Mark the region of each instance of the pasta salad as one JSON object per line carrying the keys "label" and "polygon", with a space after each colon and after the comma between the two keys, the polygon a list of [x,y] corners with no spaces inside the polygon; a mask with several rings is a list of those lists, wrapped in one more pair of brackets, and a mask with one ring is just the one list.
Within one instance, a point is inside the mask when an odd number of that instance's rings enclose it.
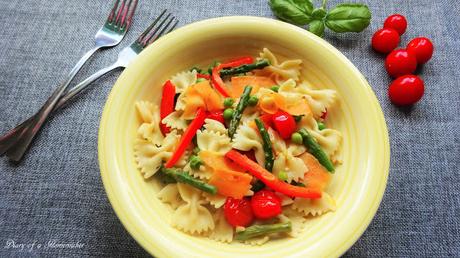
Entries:
{"label": "pasta salad", "polygon": [[161,181],[162,188],[158,194],[158,198],[173,209],[171,225],[186,233],[208,237],[217,241],[229,243],[235,241],[253,245],[260,245],[276,237],[295,237],[300,234],[306,221],[312,216],[318,216],[336,209],[335,200],[325,191],[339,162],[338,157],[342,136],[339,131],[325,127],[327,112],[337,101],[337,93],[330,89],[315,89],[302,80],[300,72],[302,61],[296,59],[281,62],[265,47],[258,57],[245,56],[221,63],[216,62],[207,69],[194,68],[178,73],[163,84],[161,102],[138,101],[135,107],[141,121],[134,144],[135,161],[144,178]]}

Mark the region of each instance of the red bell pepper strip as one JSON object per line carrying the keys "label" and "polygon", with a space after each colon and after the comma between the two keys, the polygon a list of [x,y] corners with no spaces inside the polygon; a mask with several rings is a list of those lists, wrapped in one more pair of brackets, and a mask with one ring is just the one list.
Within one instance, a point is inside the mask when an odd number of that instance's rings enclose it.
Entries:
{"label": "red bell pepper strip", "polygon": [[211,76],[207,74],[202,74],[198,73],[197,76],[197,78],[202,78],[208,80],[212,77]]}
{"label": "red bell pepper strip", "polygon": [[165,165],[166,168],[170,168],[174,166],[184,153],[187,147],[188,147],[196,133],[203,125],[207,115],[206,112],[203,108],[199,108],[198,110],[195,118],[190,124],[182,136],[172,156]]}
{"label": "red bell pepper strip", "polygon": [[310,188],[306,187],[302,187],[291,185],[283,181],[279,180],[276,176],[265,169],[244,155],[233,149],[225,154],[225,156],[233,161],[238,165],[260,180],[275,191],[279,192],[291,197],[299,197],[303,198],[316,199],[321,198],[322,192],[318,189]]}
{"label": "red bell pepper strip", "polygon": [[[243,64],[247,64],[255,62],[254,61],[253,57],[249,56],[244,56],[240,57],[232,58],[226,61],[226,63],[240,62],[242,63],[236,66],[239,66]],[[248,62],[250,63],[247,63]]]}
{"label": "red bell pepper strip", "polygon": [[213,111],[215,112],[210,112],[207,116],[207,118],[215,120],[222,123],[223,124],[225,124],[225,120],[223,115],[223,111]]}
{"label": "red bell pepper strip", "polygon": [[[168,79],[163,86],[163,90],[162,95],[160,109],[160,116],[161,120],[170,114],[174,111],[174,102],[176,91],[175,87],[172,82]],[[164,124],[160,121],[160,128],[162,132],[164,135],[170,132],[170,128]]]}
{"label": "red bell pepper strip", "polygon": [[225,97],[230,97],[230,93],[226,87],[221,77],[220,76],[220,71],[223,69],[228,68],[232,68],[246,64],[251,64],[255,60],[251,57],[243,57],[236,60],[229,62],[221,64],[213,68],[212,73],[212,77],[211,77],[214,88],[222,95]]}

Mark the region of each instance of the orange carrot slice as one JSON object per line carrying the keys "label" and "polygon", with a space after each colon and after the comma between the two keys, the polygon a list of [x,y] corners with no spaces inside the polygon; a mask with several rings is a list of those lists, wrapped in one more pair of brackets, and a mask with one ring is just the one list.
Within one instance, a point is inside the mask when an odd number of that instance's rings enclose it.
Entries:
{"label": "orange carrot slice", "polygon": [[272,114],[276,113],[279,109],[284,109],[285,105],[285,100],[283,96],[275,92],[265,94],[260,97],[259,102],[259,106],[265,113]]}
{"label": "orange carrot slice", "polygon": [[307,187],[311,188],[315,188],[323,191],[330,181],[331,175],[319,162],[314,156],[309,153],[305,153],[298,157],[301,158],[309,169],[304,176],[304,182]]}
{"label": "orange carrot slice", "polygon": [[311,110],[308,104],[307,100],[303,99],[299,99],[299,101],[291,102],[285,101],[285,105],[280,107],[280,109],[281,109],[292,115],[297,115],[295,116],[302,115],[307,115],[311,113]]}
{"label": "orange carrot slice", "polygon": [[251,92],[252,94],[256,93],[259,89],[261,87],[270,87],[276,84],[272,79],[268,77],[258,76],[236,76],[231,78],[231,85],[230,92],[231,90],[231,95],[233,98],[237,98],[241,96],[244,90],[244,86],[251,85],[253,88]]}
{"label": "orange carrot slice", "polygon": [[247,192],[248,192],[251,187],[252,176],[246,173],[238,172],[230,170],[224,169],[216,169],[210,179],[208,183],[217,187],[219,195],[227,196],[232,197],[238,199],[242,199]]}
{"label": "orange carrot slice", "polygon": [[186,92],[184,114],[183,112],[183,117],[189,118],[195,115],[199,107],[203,108],[208,111],[217,111],[223,109],[223,102],[220,95],[213,89],[208,81],[205,81],[198,83],[187,88]]}
{"label": "orange carrot slice", "polygon": [[189,119],[194,117],[196,113],[199,108],[205,108],[206,106],[205,102],[204,100],[196,89],[192,87],[188,87],[186,91],[185,106],[184,111],[182,116],[185,118]]}
{"label": "orange carrot slice", "polygon": [[204,150],[199,152],[199,156],[200,158],[204,163],[206,165],[216,170],[217,169],[221,169],[230,170],[238,172],[244,172],[245,170],[227,158],[216,152],[208,151]]}
{"label": "orange carrot slice", "polygon": [[209,82],[210,81],[203,81],[192,86],[200,95],[203,99],[206,105],[206,109],[209,111],[215,111],[222,110],[223,108],[223,102],[220,95],[212,88]]}

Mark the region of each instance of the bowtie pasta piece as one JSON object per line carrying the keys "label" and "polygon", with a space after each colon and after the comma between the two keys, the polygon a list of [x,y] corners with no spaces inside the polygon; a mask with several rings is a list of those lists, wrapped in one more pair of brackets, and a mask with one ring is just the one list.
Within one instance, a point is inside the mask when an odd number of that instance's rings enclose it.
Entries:
{"label": "bowtie pasta piece", "polygon": [[226,199],[226,197],[222,195],[218,194],[211,194],[203,192],[203,195],[206,201],[211,205],[217,209],[221,208],[225,203]]}
{"label": "bowtie pasta piece", "polygon": [[181,118],[182,112],[183,111],[174,111],[164,118],[163,117],[162,123],[163,123],[172,129],[175,129],[184,131],[188,126],[187,122],[186,120]]}
{"label": "bowtie pasta piece", "polygon": [[202,151],[210,151],[218,153],[223,155],[229,151],[232,147],[230,142],[230,138],[226,134],[222,134],[211,131],[209,131],[206,129],[203,131],[198,130],[197,133],[197,144],[201,152]]}
{"label": "bowtie pasta piece", "polygon": [[201,205],[205,203],[205,201],[201,199],[201,191],[186,184],[178,183],[178,188],[180,196],[187,203],[177,208],[172,217],[172,222],[173,226],[185,232],[194,234],[198,234],[212,230],[215,228],[214,220],[209,210]]}
{"label": "bowtie pasta piece", "polygon": [[180,93],[184,92],[186,88],[196,83],[197,78],[197,74],[196,70],[192,70],[194,71],[188,71],[180,72],[175,75],[171,77],[171,81],[176,88],[176,93]]}
{"label": "bowtie pasta piece", "polygon": [[258,132],[257,132],[247,124],[242,124],[238,129],[234,137],[232,147],[239,150],[243,151],[247,151],[254,150],[256,159],[258,163],[263,166],[265,161],[264,152],[263,147],[262,140]]}
{"label": "bowtie pasta piece", "polygon": [[288,177],[286,182],[297,181],[303,178],[305,173],[308,169],[304,162],[299,158],[295,156],[304,153],[306,149],[302,146],[289,143],[288,146],[285,141],[281,139],[279,135],[271,129],[268,130],[271,139],[273,148],[277,154],[273,167],[273,173],[278,176],[281,171],[285,171]]}
{"label": "bowtie pasta piece", "polygon": [[168,184],[158,192],[157,196],[162,202],[170,204],[173,209],[177,209],[180,206],[184,204],[184,202],[180,196],[177,184]]}
{"label": "bowtie pasta piece", "polygon": [[225,135],[227,134],[227,130],[224,125],[220,122],[212,119],[205,119],[205,122],[204,127],[206,131],[214,132],[215,133],[219,133]]}
{"label": "bowtie pasta piece", "polygon": [[315,118],[321,117],[323,113],[328,109],[336,102],[337,98],[337,91],[329,89],[323,89],[319,90],[311,89],[306,83],[302,83],[295,89],[305,97]]}
{"label": "bowtie pasta piece", "polygon": [[339,151],[342,140],[342,134],[337,130],[328,128],[321,130],[319,130],[317,122],[312,116],[306,116],[308,117],[303,117],[299,124],[298,123],[299,128],[306,128],[309,132],[317,141],[322,148],[330,158],[332,162],[337,162],[338,151]]}
{"label": "bowtie pasta piece", "polygon": [[224,215],[223,209],[218,209],[214,215],[214,219],[215,227],[214,229],[209,236],[210,238],[220,242],[228,243],[232,242],[233,238],[233,227],[229,224],[227,222]]}
{"label": "bowtie pasta piece", "polygon": [[179,136],[176,130],[174,130],[166,136],[161,143],[161,145],[157,145],[149,141],[141,139],[136,139],[134,147],[134,156],[138,167],[141,171],[145,178],[149,178],[157,172],[161,165],[163,161],[167,161],[172,155],[172,151],[173,151],[176,144],[179,140]]}
{"label": "bowtie pasta piece", "polygon": [[266,59],[270,61],[270,65],[259,71],[255,71],[256,75],[268,76],[279,84],[289,79],[294,79],[292,80],[298,81],[300,77],[300,72],[301,68],[302,60],[298,59],[287,60],[281,63],[278,60],[273,53],[265,47],[259,55],[261,59]]}
{"label": "bowtie pasta piece", "polygon": [[295,198],[292,207],[293,209],[303,213],[305,215],[319,216],[327,212],[336,210],[336,203],[334,199],[330,195],[323,191],[321,199],[311,199],[299,198]]}
{"label": "bowtie pasta piece", "polygon": [[305,222],[306,220],[302,213],[299,212],[293,209],[289,206],[283,208],[283,213],[277,217],[280,219],[280,222],[291,222],[292,230],[289,232],[287,232],[288,235],[292,237],[299,237],[305,227]]}
{"label": "bowtie pasta piece", "polygon": [[158,107],[152,103],[147,101],[139,101],[135,104],[137,112],[141,118],[142,122],[141,126],[138,128],[137,133],[138,137],[142,139],[147,140],[153,143],[159,143],[164,139],[163,135],[160,130],[159,125],[160,118],[159,113]]}

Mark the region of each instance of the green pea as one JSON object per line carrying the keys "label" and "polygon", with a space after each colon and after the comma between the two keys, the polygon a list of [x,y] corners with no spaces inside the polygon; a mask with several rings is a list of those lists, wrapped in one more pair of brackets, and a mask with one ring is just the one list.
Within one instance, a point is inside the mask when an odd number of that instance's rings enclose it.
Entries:
{"label": "green pea", "polygon": [[198,78],[196,81],[196,83],[203,82],[201,81],[206,81],[206,79],[202,78]]}
{"label": "green pea", "polygon": [[192,157],[191,155],[190,162],[190,167],[195,170],[198,170],[199,169],[201,164],[202,164],[201,160],[198,156],[194,155]]}
{"label": "green pea", "polygon": [[284,171],[280,171],[278,174],[278,178],[283,181],[284,181],[288,180],[288,176],[286,172]]}
{"label": "green pea", "polygon": [[301,144],[303,143],[303,139],[300,133],[296,132],[294,132],[291,136],[291,141],[296,144]]}
{"label": "green pea", "polygon": [[279,86],[275,85],[276,86],[272,86],[271,89],[273,91],[278,92],[279,88]]}
{"label": "green pea", "polygon": [[230,108],[229,108],[225,109],[225,110],[223,114],[225,120],[229,120],[232,119],[234,112],[234,110]]}
{"label": "green pea", "polygon": [[225,98],[224,103],[223,103],[226,108],[232,107],[233,103],[234,105],[234,100],[231,98]]}
{"label": "green pea", "polygon": [[325,129],[326,127],[324,123],[320,122],[316,123],[318,124],[318,129],[321,130]]}
{"label": "green pea", "polygon": [[248,105],[252,106],[256,106],[258,102],[258,98],[255,96],[251,96],[248,101]]}

